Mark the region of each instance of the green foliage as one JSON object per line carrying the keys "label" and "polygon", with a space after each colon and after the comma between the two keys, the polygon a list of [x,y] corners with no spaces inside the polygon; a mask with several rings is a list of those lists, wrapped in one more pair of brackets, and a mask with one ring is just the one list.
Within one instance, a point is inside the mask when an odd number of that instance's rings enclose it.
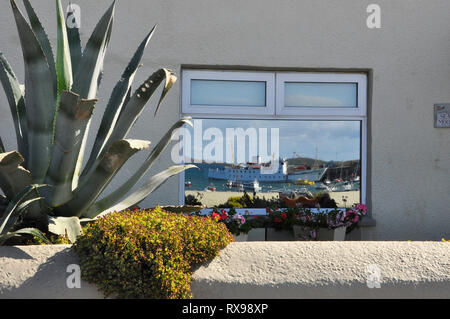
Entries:
{"label": "green foliage", "polygon": [[203,263],[214,258],[233,238],[224,225],[206,217],[184,215],[165,212],[158,208],[149,210],[115,212],[98,219],[86,227],[83,235],[79,237],[74,246],[81,260],[82,278],[98,286],[106,296],[113,296],[121,298],[188,298],[192,297],[190,290],[191,272],[196,265]]}
{"label": "green foliage", "polygon": [[265,208],[270,207],[279,206],[280,203],[278,199],[272,199],[268,200],[263,197],[261,198],[257,196],[253,197],[246,192],[241,196],[235,196],[228,198],[227,202],[216,206],[222,208]]}
{"label": "green foliage", "polygon": [[[136,192],[128,193],[144,176],[170,142],[172,134],[177,128],[190,123],[187,119],[176,122],[156,145],[138,170],[109,195],[98,200],[106,188],[129,158],[139,151],[148,149],[150,141],[125,139],[154,93],[162,85],[162,91],[155,108],[155,115],[165,97],[177,78],[172,71],[162,68],[149,75],[133,94],[131,87],[145,50],[155,30],[154,26],[141,42],[111,93],[87,163],[82,167],[91,120],[97,100],[97,95],[103,72],[104,59],[111,37],[115,8],[115,0],[99,20],[82,50],[78,26],[68,27],[61,0],[56,0],[57,43],[55,57],[48,37],[29,0],[23,0],[29,23],[14,1],[10,0],[18,32],[24,60],[25,84],[20,83],[7,60],[0,51],[0,81],[7,97],[15,128],[19,153],[6,153],[0,138],[0,187],[9,201],[26,187],[32,184],[48,184],[52,187],[35,193],[44,198],[45,204],[33,203],[20,217],[27,222],[20,226],[28,228],[32,225],[40,225],[40,229],[45,232],[48,225],[48,215],[55,217],[86,217],[93,218],[111,211],[125,209],[137,204],[172,176],[193,166],[173,166],[145,181]],[[66,228],[72,241],[81,227],[69,219],[59,219],[56,226],[49,230],[57,229],[57,234],[61,234]]]}
{"label": "green foliage", "polygon": [[185,205],[202,206],[204,205],[201,202],[201,198],[197,198],[196,196],[192,195],[188,195],[186,196],[185,197]]}

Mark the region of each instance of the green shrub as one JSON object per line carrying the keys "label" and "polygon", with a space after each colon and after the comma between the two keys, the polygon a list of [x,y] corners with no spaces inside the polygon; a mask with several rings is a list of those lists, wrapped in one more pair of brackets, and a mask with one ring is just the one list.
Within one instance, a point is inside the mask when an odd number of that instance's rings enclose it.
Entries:
{"label": "green shrub", "polygon": [[192,297],[190,290],[191,273],[194,266],[214,258],[233,238],[224,225],[216,222],[209,218],[168,213],[158,208],[152,210],[130,211],[117,212],[109,214],[86,227],[84,234],[80,236],[74,246],[81,260],[82,275],[83,279],[98,286],[105,296],[115,296],[121,298],[188,298]]}
{"label": "green shrub", "polygon": [[261,198],[257,196],[252,196],[248,195],[245,191],[242,196],[234,196],[229,198],[225,203],[217,205],[216,207],[221,208],[265,208],[269,207],[280,206],[280,202],[278,198],[268,199],[264,197]]}

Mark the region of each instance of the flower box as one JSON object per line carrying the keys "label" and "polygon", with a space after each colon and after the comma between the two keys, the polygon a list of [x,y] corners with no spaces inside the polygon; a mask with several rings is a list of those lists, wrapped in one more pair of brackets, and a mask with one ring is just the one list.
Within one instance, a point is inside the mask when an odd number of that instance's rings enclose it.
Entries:
{"label": "flower box", "polygon": [[265,241],[265,228],[253,228],[249,231],[247,241]]}
{"label": "flower box", "polygon": [[325,241],[345,241],[346,231],[347,227],[345,226],[332,229],[321,227],[316,230],[306,226],[294,225],[293,228],[295,240],[304,241],[312,240]]}
{"label": "flower box", "polygon": [[346,231],[347,226],[342,226],[344,227],[339,227],[334,229],[322,228],[318,228],[317,233],[316,240],[323,241],[345,241]]}
{"label": "flower box", "polygon": [[290,229],[280,229],[269,227],[267,229],[267,241],[294,241],[294,234],[292,230]]}
{"label": "flower box", "polygon": [[293,225],[293,231],[295,240],[302,241],[306,241],[311,240],[311,233],[312,229],[308,227],[304,226],[297,225]]}
{"label": "flower box", "polygon": [[242,233],[238,235],[234,235],[234,241],[237,242],[244,242],[248,241],[248,234]]}

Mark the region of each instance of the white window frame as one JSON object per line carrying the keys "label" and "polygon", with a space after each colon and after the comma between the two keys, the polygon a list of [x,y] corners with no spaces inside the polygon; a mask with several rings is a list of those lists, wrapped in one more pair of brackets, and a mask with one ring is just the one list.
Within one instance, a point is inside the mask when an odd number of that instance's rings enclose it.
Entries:
{"label": "white window frame", "polygon": [[[188,70],[182,70],[182,113],[209,114],[216,114],[231,115],[235,114],[246,115],[273,115],[275,108],[275,74],[272,72],[248,72],[226,71],[210,71]],[[191,105],[191,80],[210,80],[233,81],[247,81],[266,82],[266,106],[228,106],[206,105]]]}
{"label": "white window frame", "polygon": [[[361,165],[361,202],[366,204],[367,194],[367,157],[368,153],[367,146],[367,74],[359,73],[343,73],[321,72],[314,73],[298,72],[286,72],[220,71],[187,69],[182,71],[182,86],[181,117],[189,116],[195,119],[245,119],[280,120],[284,119],[301,120],[360,121],[361,125],[360,141]],[[230,107],[226,109],[221,109],[216,106],[193,106],[189,105],[190,95],[190,79],[240,80],[260,81],[267,78],[266,97],[268,102],[270,88],[273,88],[273,96],[276,103],[265,112],[261,112],[262,107]],[[284,107],[284,84],[286,82],[315,82],[358,83],[358,107]],[[181,172],[179,176],[180,185],[179,192],[179,204],[184,206],[185,188],[185,173]],[[258,209],[236,209],[241,213],[247,212],[253,215],[266,215],[265,209]],[[248,113],[248,108],[258,109],[260,111],[253,113]],[[212,209],[204,209],[202,213],[208,213]],[[268,75],[272,75],[272,81]],[[320,209],[325,211],[328,209]]]}

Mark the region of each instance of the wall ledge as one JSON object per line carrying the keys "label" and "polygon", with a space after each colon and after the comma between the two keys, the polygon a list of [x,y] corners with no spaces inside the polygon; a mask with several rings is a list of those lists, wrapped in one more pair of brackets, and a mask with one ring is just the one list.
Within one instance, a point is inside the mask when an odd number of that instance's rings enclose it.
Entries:
{"label": "wall ledge", "polygon": [[[198,268],[193,274],[192,291],[195,298],[291,298],[450,298],[450,247],[448,243],[439,242],[361,242],[252,242],[232,243],[220,252],[219,256],[209,263]],[[80,263],[76,254],[69,245],[55,245],[53,246],[26,246],[0,247],[0,298],[104,298],[94,286],[82,281],[81,288],[68,288],[66,283],[68,276],[67,265]],[[380,288],[369,288],[367,284],[376,284],[377,274],[370,276],[370,269],[379,271],[379,280]]]}

